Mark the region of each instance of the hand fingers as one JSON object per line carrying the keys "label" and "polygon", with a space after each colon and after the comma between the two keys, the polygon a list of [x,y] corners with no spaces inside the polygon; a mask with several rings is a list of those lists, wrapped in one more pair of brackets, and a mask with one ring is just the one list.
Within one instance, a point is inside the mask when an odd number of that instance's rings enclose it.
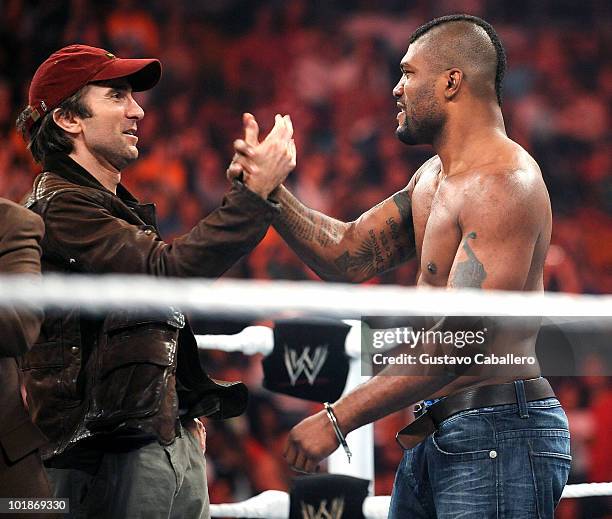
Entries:
{"label": "hand fingers", "polygon": [[293,132],[293,128],[291,120],[289,114],[284,116],[280,116],[280,122],[279,126],[280,126],[279,132],[277,136],[279,139],[286,140],[291,139]]}
{"label": "hand fingers", "polygon": [[305,454],[301,453],[298,456],[295,462],[292,467],[295,471],[303,473],[311,473],[318,472],[320,468],[317,462],[312,459],[307,457]]}
{"label": "hand fingers", "polygon": [[254,156],[254,151],[253,147],[243,140],[241,139],[236,139],[233,144],[235,151],[240,154],[250,157]]}
{"label": "hand fingers", "polygon": [[308,460],[303,452],[298,452],[295,461],[292,465],[292,468],[297,471],[306,473],[306,465]]}
{"label": "hand fingers", "polygon": [[252,146],[256,146],[259,142],[259,128],[256,120],[254,116],[248,112],[243,115],[243,123],[245,131],[245,140],[248,144]]}
{"label": "hand fingers", "polygon": [[195,421],[198,433],[200,446],[203,452],[207,451],[206,450],[206,430],[203,424],[200,420],[196,418]]}
{"label": "hand fingers", "polygon": [[235,159],[226,170],[226,177],[229,181],[233,181],[233,180],[241,177],[243,173],[243,169],[241,165]]}
{"label": "hand fingers", "polygon": [[241,171],[245,171],[251,173],[257,174],[260,170],[260,168],[257,164],[253,162],[247,157],[241,155],[237,155],[228,169],[229,171],[230,167],[232,171],[237,170],[236,164],[241,168]]}
{"label": "hand fingers", "polygon": [[293,127],[290,115],[286,114],[288,115],[283,116],[284,120],[285,120],[285,124],[290,134],[289,137],[292,137],[293,135]]}
{"label": "hand fingers", "polygon": [[291,166],[295,168],[297,161],[297,152],[295,143],[294,139],[291,139],[288,144],[288,151],[290,156],[291,162]]}
{"label": "hand fingers", "polygon": [[308,459],[306,462],[304,467],[304,471],[308,473],[319,472],[320,467],[319,466],[314,460]]}
{"label": "hand fingers", "polygon": [[287,130],[286,123],[285,119],[278,114],[275,114],[275,122],[274,126],[266,138],[266,141],[274,139],[286,139],[285,134]]}

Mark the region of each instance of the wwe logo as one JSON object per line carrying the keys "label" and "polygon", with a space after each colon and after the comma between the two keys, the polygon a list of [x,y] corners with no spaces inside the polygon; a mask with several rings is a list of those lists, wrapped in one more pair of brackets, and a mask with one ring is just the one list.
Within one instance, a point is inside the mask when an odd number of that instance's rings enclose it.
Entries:
{"label": "wwe logo", "polygon": [[310,354],[310,346],[306,346],[298,357],[297,352],[286,345],[284,347],[285,352],[284,357],[284,361],[293,387],[302,373],[304,373],[310,385],[313,385],[328,356],[328,344],[316,347],[312,356]]}
{"label": "wwe logo", "polygon": [[327,509],[327,500],[322,500],[317,511],[313,505],[307,504],[302,501],[301,502],[302,519],[341,519],[344,511],[344,497],[340,498],[336,498],[332,500],[330,510]]}

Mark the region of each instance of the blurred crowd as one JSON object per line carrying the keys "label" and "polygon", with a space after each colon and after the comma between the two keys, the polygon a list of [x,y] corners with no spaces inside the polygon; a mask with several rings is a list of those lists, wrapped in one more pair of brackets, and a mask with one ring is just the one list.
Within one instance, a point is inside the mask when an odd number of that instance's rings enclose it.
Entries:
{"label": "blurred crowd", "polygon": [[[413,29],[435,16],[457,12],[479,15],[494,25],[505,45],[509,66],[504,87],[504,114],[508,133],[538,160],[551,195],[554,215],[553,239],[546,265],[545,280],[547,290],[579,293],[612,294],[612,196],[610,110],[612,105],[611,6],[606,0],[481,0],[273,1],[211,0],[204,2],[149,1],[145,4],[131,0],[101,1],[81,0],[5,0],[0,21],[0,195],[18,201],[27,193],[38,171],[14,128],[14,119],[27,102],[28,81],[38,64],[61,45],[77,42],[103,47],[122,57],[159,57],[164,67],[162,82],[152,91],[137,95],[147,114],[139,126],[140,159],[123,173],[124,184],[142,201],[156,201],[160,229],[165,240],[178,236],[220,203],[227,184],[224,173],[232,155],[232,141],[241,135],[241,113],[253,112],[266,134],[276,113],[292,114],[299,164],[286,184],[305,204],[347,221],[405,186],[418,166],[433,153],[428,148],[403,146],[394,136],[396,107],[391,92],[399,77],[399,63]],[[254,394],[247,417],[227,423],[209,424],[209,464],[212,501],[219,502],[242,499],[269,488],[286,489],[292,475],[282,461],[283,438],[291,426],[314,406],[261,391],[260,358],[208,353],[208,370],[220,377],[248,379]],[[612,403],[610,378],[593,376],[589,379],[563,380],[557,384],[570,418],[574,444],[574,480],[612,480],[612,458],[602,464],[594,449],[611,450],[610,439],[597,436],[603,422],[612,427],[605,411]],[[257,249],[228,274],[234,277],[299,280],[316,278],[271,230]],[[398,416],[383,421],[376,427],[377,494],[390,493],[394,469],[401,454],[391,439],[406,417]],[[411,262],[373,282],[413,285],[416,266]],[[559,517],[579,517],[598,512],[578,510],[591,505],[565,500]],[[203,322],[201,331],[209,331],[214,324]]]}

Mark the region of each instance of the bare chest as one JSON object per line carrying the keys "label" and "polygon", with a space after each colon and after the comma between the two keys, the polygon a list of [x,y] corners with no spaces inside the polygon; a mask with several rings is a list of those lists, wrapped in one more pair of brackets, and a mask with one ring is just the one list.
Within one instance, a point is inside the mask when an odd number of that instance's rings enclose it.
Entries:
{"label": "bare chest", "polygon": [[415,187],[412,197],[412,208],[417,257],[419,268],[417,275],[417,285],[446,286],[448,278],[461,238],[461,231],[458,221],[458,216],[460,207],[461,191],[460,187],[448,179],[442,181],[437,174],[431,174],[421,178]]}

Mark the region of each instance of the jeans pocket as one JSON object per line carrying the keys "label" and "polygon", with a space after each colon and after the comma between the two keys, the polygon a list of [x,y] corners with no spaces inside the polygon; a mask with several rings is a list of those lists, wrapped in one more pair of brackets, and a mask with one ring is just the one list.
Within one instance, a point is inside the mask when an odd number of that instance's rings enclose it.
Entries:
{"label": "jeans pocket", "polygon": [[535,451],[530,449],[529,453],[534,486],[535,488],[538,519],[553,519],[554,515],[554,510],[559,502],[564,487],[568,478],[572,458],[569,452],[569,437],[567,440],[567,449],[560,445],[556,446],[557,448],[546,451]]}
{"label": "jeans pocket", "polygon": [[491,448],[474,450],[464,450],[465,446],[460,449],[455,446],[446,444],[441,437],[437,437],[437,433],[434,433],[431,437],[431,441],[435,449],[438,453],[450,458],[451,460],[460,461],[472,461],[484,459],[493,458],[497,455],[495,450]]}
{"label": "jeans pocket", "polygon": [[432,444],[438,453],[458,461],[470,461],[490,458],[494,459],[497,455],[497,444],[494,427],[490,419],[485,415],[478,413],[467,413],[463,415],[458,415],[442,423],[439,427],[431,436]]}

